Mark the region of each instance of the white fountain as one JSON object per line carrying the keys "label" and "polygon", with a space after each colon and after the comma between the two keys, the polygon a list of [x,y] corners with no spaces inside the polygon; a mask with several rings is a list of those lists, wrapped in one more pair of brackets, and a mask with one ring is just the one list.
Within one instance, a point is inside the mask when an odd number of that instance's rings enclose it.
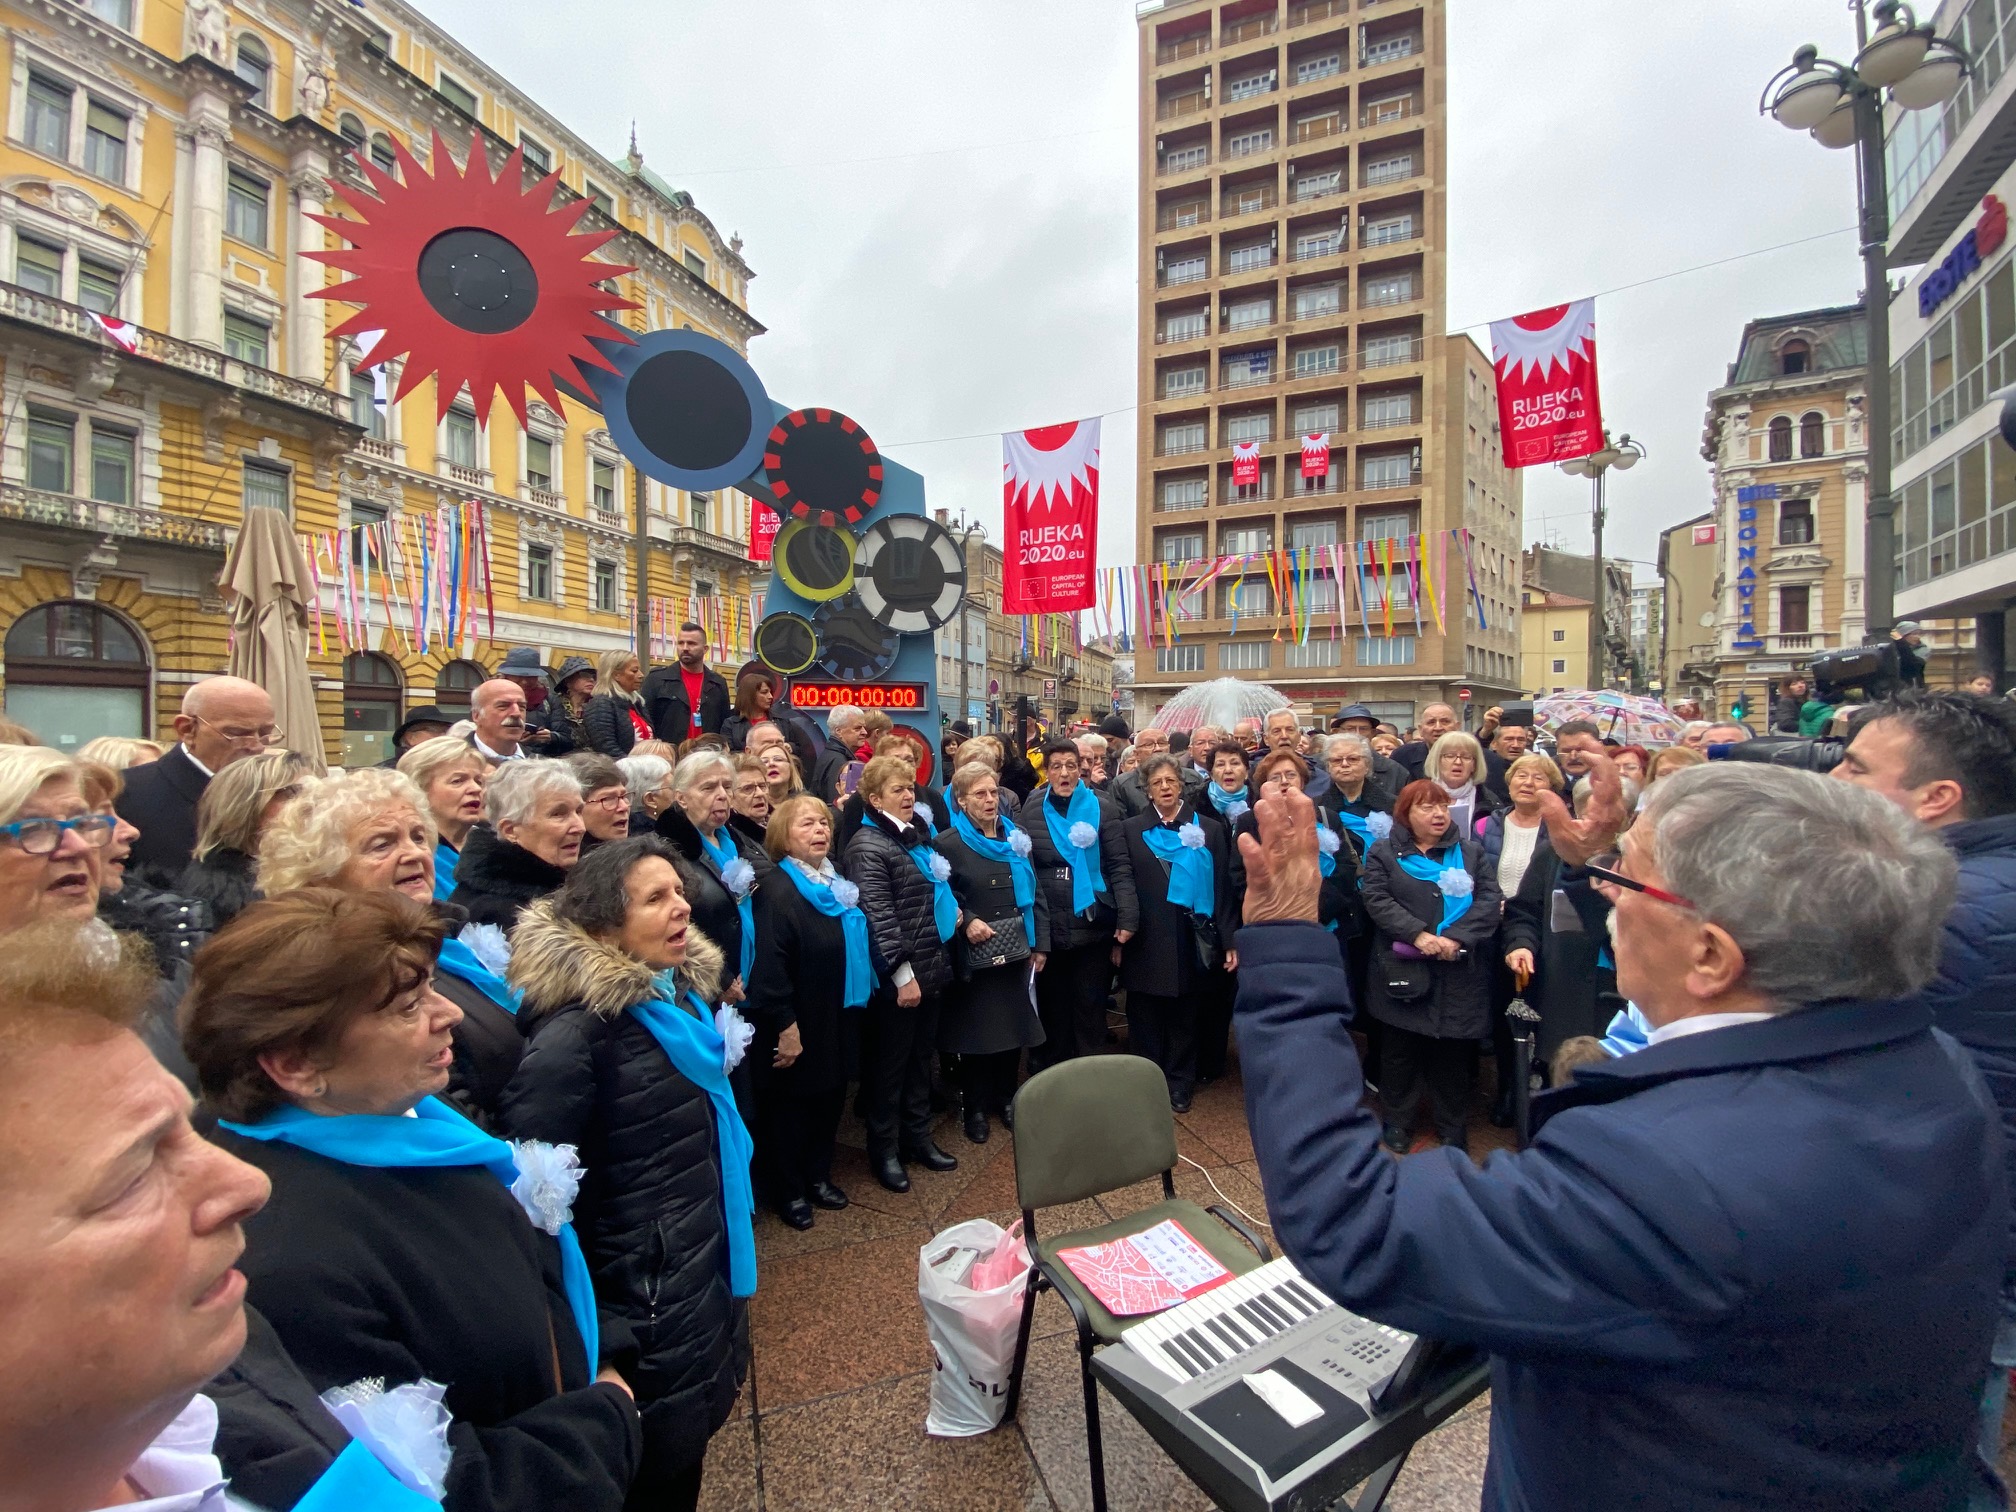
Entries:
{"label": "white fountain", "polygon": [[1269,685],[1233,678],[1222,678],[1188,687],[1163,706],[1152,722],[1165,731],[1192,731],[1207,723],[1229,733],[1241,719],[1263,720],[1269,712],[1291,706],[1292,700]]}

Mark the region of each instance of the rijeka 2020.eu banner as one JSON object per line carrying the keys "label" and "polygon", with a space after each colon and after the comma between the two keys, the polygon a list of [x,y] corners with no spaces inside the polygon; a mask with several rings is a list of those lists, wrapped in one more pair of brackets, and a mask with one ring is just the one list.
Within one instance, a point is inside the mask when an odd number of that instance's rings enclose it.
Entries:
{"label": "rijeka 2020.eu banner", "polygon": [[1597,376],[1593,298],[1492,322],[1491,335],[1498,390],[1504,458],[1507,467],[1526,467],[1582,457],[1602,449],[1603,439]]}
{"label": "rijeka 2020.eu banner", "polygon": [[1094,602],[1101,420],[1094,418],[1003,435],[1005,555],[1002,610],[1009,614],[1037,614],[1090,608]]}

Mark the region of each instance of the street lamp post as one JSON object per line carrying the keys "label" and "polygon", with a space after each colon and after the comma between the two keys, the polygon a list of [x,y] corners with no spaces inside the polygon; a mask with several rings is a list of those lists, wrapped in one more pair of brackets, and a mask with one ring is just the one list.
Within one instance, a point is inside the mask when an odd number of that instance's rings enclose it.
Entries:
{"label": "street lamp post", "polygon": [[[1865,508],[1864,563],[1865,634],[1880,643],[1894,623],[1895,542],[1891,452],[1887,248],[1890,226],[1883,130],[1884,96],[1905,111],[1938,108],[1954,98],[1971,68],[1965,49],[1920,22],[1904,0],[1855,0],[1858,51],[1852,66],[1822,58],[1815,47],[1803,45],[1765,87],[1759,109],[1789,129],[1806,131],[1825,148],[1857,148],[1859,228],[1867,335],[1866,418],[1869,490]],[[1868,31],[1872,12],[1878,29]]]}
{"label": "street lamp post", "polygon": [[1562,472],[1591,478],[1593,486],[1592,520],[1593,534],[1592,645],[1590,655],[1590,686],[1593,692],[1608,686],[1609,663],[1605,619],[1605,574],[1603,552],[1603,531],[1607,513],[1605,479],[1609,470],[1629,471],[1647,452],[1642,443],[1623,433],[1613,442],[1605,430],[1603,447],[1591,454],[1559,463]]}
{"label": "street lamp post", "polygon": [[967,590],[959,610],[959,680],[960,690],[958,720],[969,718],[970,700],[970,658],[972,623],[971,617],[973,597],[976,591],[983,591],[982,613],[983,642],[985,646],[984,571],[975,573],[971,559],[970,542],[977,537],[984,541],[986,533],[984,525],[976,522],[969,525],[962,514],[955,529],[961,543],[961,557],[967,572]]}

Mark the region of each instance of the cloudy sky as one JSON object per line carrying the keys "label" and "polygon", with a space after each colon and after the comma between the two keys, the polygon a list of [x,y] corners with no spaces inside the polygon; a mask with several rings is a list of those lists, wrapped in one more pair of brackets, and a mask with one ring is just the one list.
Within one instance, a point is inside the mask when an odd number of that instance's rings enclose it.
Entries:
{"label": "cloudy sky", "polygon": [[[745,237],[755,314],[770,328],[751,351],[772,395],[792,403],[830,403],[858,417],[892,457],[926,474],[929,500],[999,526],[999,431],[1104,413],[1107,490],[1101,563],[1132,562],[1136,295],[1136,24],[1130,0],[853,0],[569,0],[421,0],[428,13],[587,138],[619,153],[634,119],[648,164],[693,195],[721,229]],[[1647,443],[1650,459],[1611,489],[1610,549],[1650,563],[1659,529],[1707,507],[1707,472],[1699,451],[1706,392],[1721,381],[1746,319],[1855,299],[1854,164],[1756,115],[1758,91],[1801,41],[1852,54],[1852,18],[1842,0],[1716,0],[1620,5],[1613,0],[1449,0],[1451,155],[1448,329],[1480,328],[1490,319],[1596,292],[1605,418]],[[1526,537],[1588,549],[1588,483],[1537,470],[1527,473]]]}

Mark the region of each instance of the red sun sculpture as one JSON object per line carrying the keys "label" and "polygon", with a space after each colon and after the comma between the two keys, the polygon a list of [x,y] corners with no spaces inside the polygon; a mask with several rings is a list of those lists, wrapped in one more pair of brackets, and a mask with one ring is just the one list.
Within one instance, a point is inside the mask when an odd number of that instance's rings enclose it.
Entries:
{"label": "red sun sculpture", "polygon": [[349,247],[304,254],[352,276],[348,282],[310,293],[361,307],[330,333],[334,338],[382,331],[360,369],[407,357],[395,398],[402,399],[430,374],[437,378],[437,423],[466,383],[479,417],[486,416],[497,391],[524,425],[528,385],[557,409],[563,403],[556,380],[579,384],[570,363],[615,370],[591,339],[631,342],[631,335],[601,312],[639,307],[599,284],[636,268],[590,260],[590,255],[621,234],[617,231],[573,232],[589,203],[582,199],[551,209],[560,174],[553,173],[524,193],[521,151],[514,150],[492,180],[480,139],[472,139],[465,166],[458,168],[439,132],[434,134],[431,175],[395,138],[398,178],[358,155],[376,198],[338,186],[337,193],[358,219],[318,215],[312,218],[347,239]]}

